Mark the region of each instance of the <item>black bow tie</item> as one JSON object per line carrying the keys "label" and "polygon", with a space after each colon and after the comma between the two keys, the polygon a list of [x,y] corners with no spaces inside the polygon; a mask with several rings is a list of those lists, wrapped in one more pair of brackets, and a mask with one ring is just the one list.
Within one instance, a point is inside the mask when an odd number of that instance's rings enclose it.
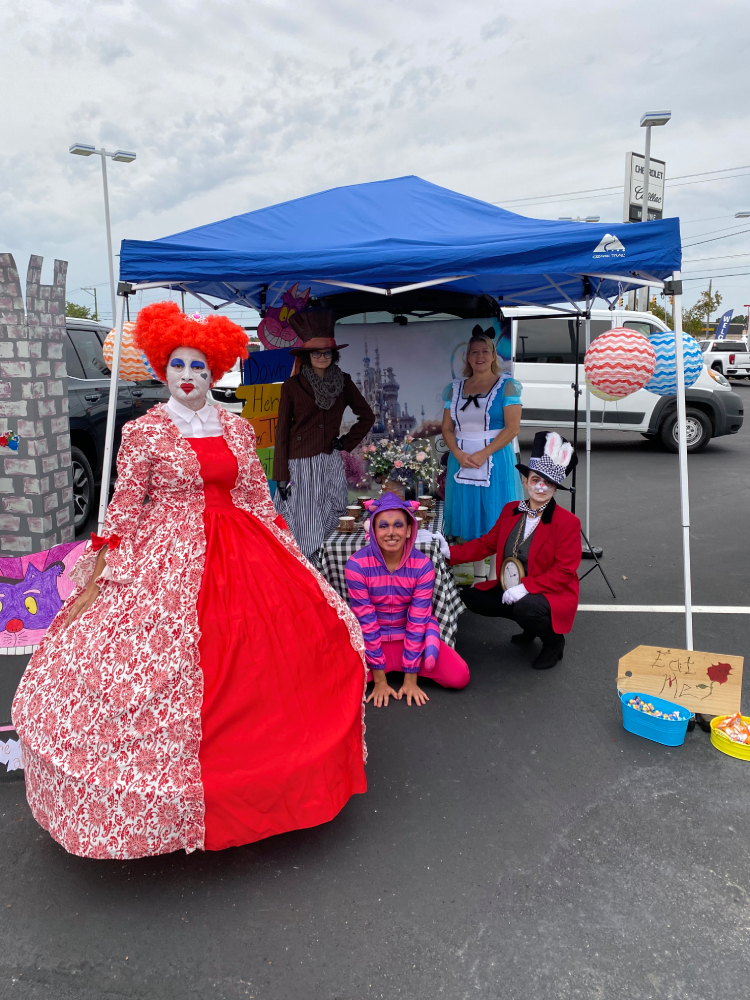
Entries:
{"label": "black bow tie", "polygon": [[469,405],[473,402],[476,408],[480,408],[480,405],[478,401],[479,397],[483,394],[479,393],[474,395],[469,395],[465,404],[461,408],[460,412],[465,411]]}
{"label": "black bow tie", "polygon": [[549,500],[539,508],[535,510],[536,509],[531,508],[527,501],[525,500],[519,502],[518,508],[520,512],[524,513],[534,518],[541,516],[549,502]]}

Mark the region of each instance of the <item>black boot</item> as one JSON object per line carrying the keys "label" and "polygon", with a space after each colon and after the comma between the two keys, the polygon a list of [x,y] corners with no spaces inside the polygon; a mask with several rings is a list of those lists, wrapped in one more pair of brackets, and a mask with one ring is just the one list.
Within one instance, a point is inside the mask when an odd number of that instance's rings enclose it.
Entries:
{"label": "black boot", "polygon": [[543,644],[542,649],[532,664],[532,668],[538,670],[550,669],[556,665],[563,657],[565,642],[565,636],[554,633],[543,636]]}
{"label": "black boot", "polygon": [[523,645],[529,644],[534,641],[536,637],[536,633],[526,630],[522,631],[524,632],[513,635],[510,640],[512,644]]}

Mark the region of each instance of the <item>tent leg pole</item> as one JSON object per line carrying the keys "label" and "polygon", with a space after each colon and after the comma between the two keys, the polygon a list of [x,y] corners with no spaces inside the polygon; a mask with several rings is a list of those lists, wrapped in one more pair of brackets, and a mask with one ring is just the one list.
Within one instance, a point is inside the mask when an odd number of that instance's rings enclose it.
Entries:
{"label": "tent leg pole", "polygon": [[116,300],[116,318],[107,417],[98,518],[98,533],[102,534],[108,503],[117,409],[119,382],[119,374],[122,345],[125,306],[125,296],[118,293]]}
{"label": "tent leg pole", "polygon": [[[679,446],[679,464],[683,555],[685,618],[686,648],[691,651],[694,647],[693,642],[691,568],[689,491],[687,442],[686,433],[686,406],[683,345],[682,340],[682,313],[681,291],[674,294],[674,327],[677,377],[676,395],[677,399]],[[681,288],[681,272],[675,271],[673,277],[677,287]]]}
{"label": "tent leg pole", "polygon": [[[590,537],[591,533],[590,510],[591,505],[590,494],[591,470],[591,394],[590,387],[587,380],[586,385],[586,417],[586,533]],[[585,323],[585,346],[587,352],[590,346],[590,324],[589,301],[587,296],[587,313]]]}

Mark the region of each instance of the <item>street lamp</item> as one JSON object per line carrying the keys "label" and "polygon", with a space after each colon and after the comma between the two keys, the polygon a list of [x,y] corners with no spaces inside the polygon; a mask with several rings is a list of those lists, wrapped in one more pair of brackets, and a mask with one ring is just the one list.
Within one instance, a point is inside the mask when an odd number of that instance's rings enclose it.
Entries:
{"label": "street lamp", "polygon": [[600,216],[573,217],[567,216],[565,217],[558,217],[558,221],[572,221],[590,223],[595,223],[600,221]]}
{"label": "street lamp", "polygon": [[746,218],[750,218],[750,211],[741,211],[736,213],[735,214],[735,218],[742,219]]}
{"label": "street lamp", "polygon": [[116,308],[115,285],[112,249],[110,217],[106,163],[106,158],[111,157],[114,161],[128,163],[132,162],[137,158],[135,153],[118,149],[113,152],[108,152],[103,148],[97,150],[93,145],[78,143],[69,146],[69,152],[75,155],[86,156],[97,155],[101,156],[106,230],[112,313],[112,321],[114,325]]}
{"label": "street lamp", "polygon": [[647,112],[641,117],[640,126],[646,128],[643,196],[641,221],[648,221],[648,204],[650,173],[651,128],[655,126],[662,126],[668,123],[671,118],[671,111],[661,111],[659,112]]}

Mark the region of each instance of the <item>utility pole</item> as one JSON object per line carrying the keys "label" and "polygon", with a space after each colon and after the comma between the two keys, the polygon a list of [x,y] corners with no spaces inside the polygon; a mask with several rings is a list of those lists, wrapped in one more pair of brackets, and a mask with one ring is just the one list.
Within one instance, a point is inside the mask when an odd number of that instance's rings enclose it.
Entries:
{"label": "utility pole", "polygon": [[710,314],[712,287],[712,278],[709,282],[708,296],[706,310],[706,329],[705,334],[707,339],[709,336]]}
{"label": "utility pole", "polygon": [[82,290],[86,291],[93,295],[95,301],[94,312],[94,320],[98,321],[98,312],[97,293],[96,286],[82,288]]}

